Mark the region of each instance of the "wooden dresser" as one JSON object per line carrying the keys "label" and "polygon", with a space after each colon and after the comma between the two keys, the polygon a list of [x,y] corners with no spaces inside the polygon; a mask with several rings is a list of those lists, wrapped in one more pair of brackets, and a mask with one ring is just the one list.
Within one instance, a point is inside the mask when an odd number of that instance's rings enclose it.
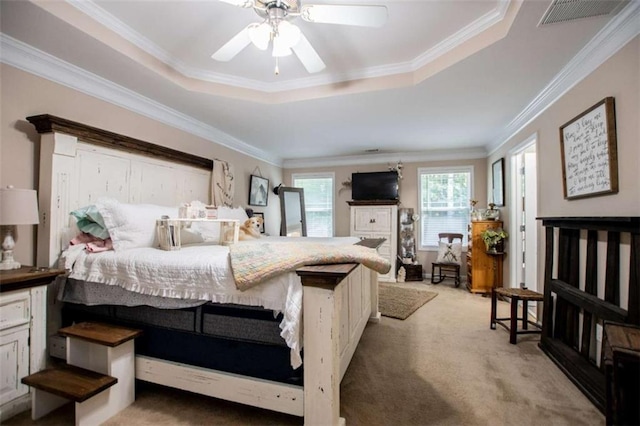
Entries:
{"label": "wooden dresser", "polygon": [[490,221],[474,221],[469,224],[468,246],[467,257],[467,287],[470,292],[477,293],[490,294],[491,290],[494,286],[502,286],[502,264],[503,258],[502,254],[494,255],[487,254],[485,244],[481,236],[482,231],[491,228],[498,228],[503,226],[503,222],[492,220]]}
{"label": "wooden dresser", "polygon": [[[398,201],[349,201],[350,209],[350,235],[362,238],[385,239],[385,241],[378,249],[379,254],[389,260],[392,265],[396,265],[398,227],[397,223],[398,219]],[[392,267],[388,273],[379,275],[379,281],[390,282],[396,282],[396,268]]]}

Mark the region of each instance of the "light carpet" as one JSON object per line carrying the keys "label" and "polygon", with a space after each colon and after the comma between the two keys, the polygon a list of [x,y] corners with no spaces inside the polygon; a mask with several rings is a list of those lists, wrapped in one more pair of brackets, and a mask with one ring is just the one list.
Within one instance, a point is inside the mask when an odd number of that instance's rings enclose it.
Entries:
{"label": "light carpet", "polygon": [[[463,286],[403,283],[436,292],[439,296],[404,321],[383,317],[379,323],[369,323],[342,381],[340,395],[340,416],[346,418],[347,425],[394,426],[604,426],[605,418],[545,354],[538,347],[539,335],[521,335],[516,345],[509,344],[509,333],[501,328],[492,331],[489,326],[491,298],[469,293]],[[150,384],[138,383],[135,403],[105,422],[102,426],[203,426],[214,425],[237,426],[302,426],[302,418],[260,409]],[[29,410],[1,423],[5,426],[65,426],[74,424],[73,405],[69,404],[37,421],[31,421]],[[498,300],[498,316],[509,316],[510,303]]]}
{"label": "light carpet", "polygon": [[408,286],[398,283],[391,284],[379,283],[379,309],[382,315],[388,317],[404,320],[412,314],[419,308],[438,295],[437,293],[422,289]]}

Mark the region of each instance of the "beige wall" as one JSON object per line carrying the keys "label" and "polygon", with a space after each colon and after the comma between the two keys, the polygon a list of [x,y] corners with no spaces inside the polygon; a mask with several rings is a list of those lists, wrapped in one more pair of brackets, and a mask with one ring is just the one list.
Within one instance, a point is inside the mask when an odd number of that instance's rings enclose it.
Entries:
{"label": "beige wall", "polygon": [[[475,165],[474,198],[479,200],[479,208],[486,207],[487,195],[491,186],[491,164],[499,158],[505,157],[505,206],[501,208],[501,219],[505,221],[505,228],[512,234],[509,217],[514,203],[510,196],[513,172],[510,166],[510,151],[533,135],[537,133],[538,195],[537,217],[562,216],[640,216],[640,38],[637,37],[569,91],[538,117],[511,138],[487,159],[470,161],[406,163],[401,184],[401,206],[417,208],[417,168],[422,167],[450,165]],[[617,194],[567,201],[563,195],[559,132],[559,127],[607,96],[615,97],[617,133],[619,189]],[[340,183],[347,179],[352,172],[387,170],[387,163],[378,165],[303,169],[284,169],[284,180],[290,185],[292,173],[313,172],[335,172],[337,188],[336,193],[340,188]],[[340,236],[349,234],[349,215],[347,202],[350,198],[350,190],[336,194],[336,235]],[[543,265],[543,233],[538,234],[538,289],[542,289]],[[426,272],[430,272],[430,264],[435,258],[435,252],[419,252],[418,257]],[[510,260],[508,256],[505,262],[504,284],[508,286],[511,282],[508,265]],[[390,158],[389,162],[394,165],[396,158]]]}
{"label": "beige wall", "polygon": [[[50,114],[207,158],[220,158],[228,161],[235,167],[235,205],[247,206],[248,197],[249,177],[258,165],[263,177],[270,179],[270,185],[282,182],[282,169],[248,156],[114,105],[6,65],[0,67],[1,83],[0,148],[0,186],[13,185],[18,188],[37,189],[38,178],[39,136],[32,125],[24,119],[30,115]],[[36,227],[19,226],[15,259],[24,264],[31,265],[35,264],[35,237]],[[276,196],[271,192],[267,208],[254,208],[265,213],[266,232],[279,235],[279,206]]]}
{"label": "beige wall", "polygon": [[[510,198],[512,169],[510,170],[509,151],[533,134],[538,136],[538,216],[619,216],[640,214],[640,194],[638,166],[640,162],[640,39],[636,37],[589,76],[579,83],[542,114],[511,138],[487,159],[463,161],[405,163],[401,185],[401,206],[417,208],[417,168],[453,165],[474,165],[474,198],[480,200],[480,207],[485,207],[490,180],[490,165],[498,158],[505,157],[505,207],[501,209],[506,228],[510,231],[509,216],[513,202]],[[20,188],[37,188],[38,135],[25,118],[30,115],[47,113],[209,158],[219,157],[230,161],[236,168],[236,204],[246,206],[249,176],[258,165],[272,186],[282,182],[290,184],[291,172],[334,172],[336,180],[336,235],[343,236],[349,233],[348,201],[351,195],[350,190],[340,191],[340,183],[348,179],[352,172],[387,170],[387,164],[305,169],[288,169],[283,172],[278,168],[121,108],[4,65],[0,69],[2,98],[0,122],[0,186],[11,184]],[[558,127],[608,95],[615,98],[617,120],[619,189],[618,194],[568,201],[563,198]],[[34,262],[34,231],[29,227],[18,228],[19,239],[16,260],[29,264]],[[271,192],[268,208],[256,210],[265,212],[268,232],[277,235],[279,231],[279,205]],[[435,253],[419,252],[419,259],[427,270]],[[542,277],[542,238],[539,236],[539,277]],[[505,267],[505,283],[511,279]],[[389,162],[393,165],[398,159],[390,157]]]}
{"label": "beige wall", "polygon": [[[537,217],[576,216],[640,216],[640,37],[636,37],[586,78],[570,90],[542,114],[511,138],[496,152],[491,155],[487,163],[487,168],[499,157],[505,157],[505,184],[506,206],[502,209],[507,227],[514,202],[510,198],[513,171],[510,166],[510,151],[533,135],[537,135],[538,199]],[[573,200],[564,200],[559,127],[608,96],[615,97],[618,159],[619,193]],[[542,280],[544,269],[544,236],[540,224],[538,235],[538,290],[543,288]],[[505,268],[505,282],[510,283],[509,268]]]}
{"label": "beige wall", "polygon": [[[474,199],[480,200],[478,207],[486,208],[487,192],[487,174],[486,159],[475,159],[476,160],[440,161],[403,163],[403,178],[400,183],[400,207],[413,208],[417,213],[418,209],[418,168],[425,167],[468,166],[474,166],[474,182],[473,195]],[[341,183],[350,178],[352,173],[359,172],[386,171],[389,167],[387,163],[381,164],[361,165],[304,169],[285,169],[284,174],[285,183],[291,185],[291,174],[296,173],[327,172],[334,172],[336,185],[335,194],[336,205],[335,209],[335,236],[349,236],[349,229],[350,213],[347,201],[351,200],[351,189],[341,190]],[[435,261],[437,253],[433,251],[418,251],[418,260],[425,268],[430,267],[432,261]],[[397,158],[390,158],[388,163],[393,165],[397,164]],[[416,235],[420,232],[418,228]]]}

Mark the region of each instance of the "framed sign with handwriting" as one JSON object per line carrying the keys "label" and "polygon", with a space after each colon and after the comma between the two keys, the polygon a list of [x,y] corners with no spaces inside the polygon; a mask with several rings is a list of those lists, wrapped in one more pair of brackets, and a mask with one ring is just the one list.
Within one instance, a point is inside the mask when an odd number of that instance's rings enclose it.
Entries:
{"label": "framed sign with handwriting", "polygon": [[618,180],[617,147],[614,98],[607,97],[573,119],[564,125],[560,127],[560,134],[564,195],[565,199],[574,199],[614,193],[618,193]]}

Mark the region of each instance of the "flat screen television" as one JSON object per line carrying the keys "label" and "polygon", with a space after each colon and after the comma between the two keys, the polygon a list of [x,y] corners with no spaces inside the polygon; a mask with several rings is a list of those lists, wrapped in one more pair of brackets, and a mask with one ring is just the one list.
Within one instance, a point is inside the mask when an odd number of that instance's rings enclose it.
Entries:
{"label": "flat screen television", "polygon": [[352,196],[353,200],[398,200],[399,196],[398,175],[397,171],[386,171],[382,172],[352,173]]}

